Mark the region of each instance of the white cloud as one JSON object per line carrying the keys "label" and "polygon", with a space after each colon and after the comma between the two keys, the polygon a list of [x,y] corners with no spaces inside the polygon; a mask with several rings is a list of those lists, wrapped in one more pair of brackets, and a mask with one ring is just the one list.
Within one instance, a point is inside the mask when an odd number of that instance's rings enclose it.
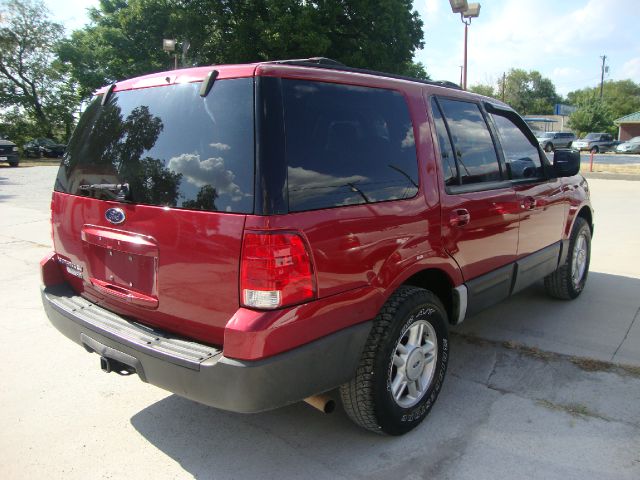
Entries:
{"label": "white cloud", "polygon": [[168,168],[178,173],[181,173],[186,180],[196,186],[201,187],[205,185],[210,185],[215,188],[219,194],[230,194],[233,201],[238,201],[243,197],[243,193],[238,185],[234,183],[235,176],[233,172],[226,169],[223,158],[211,158],[201,161],[199,155],[193,154],[183,154],[179,156],[171,158],[168,163]]}
{"label": "white cloud", "polygon": [[[637,14],[628,12],[635,12],[637,5],[634,0],[599,0],[560,2],[550,0],[524,1],[517,2],[505,0],[484,4],[480,18],[474,19],[469,29],[469,61],[468,84],[486,83],[486,78],[498,78],[512,67],[540,71],[543,75],[552,79],[562,94],[574,89],[595,84],[599,81],[600,54],[608,55],[607,63],[614,71],[623,71],[625,78],[639,78],[633,60],[622,66],[623,62],[640,50],[640,43],[637,36]],[[429,28],[425,32],[427,43],[425,51],[427,69],[437,72],[436,76],[440,77],[442,71],[446,71],[445,77],[458,82],[459,66],[462,62],[462,29],[457,30],[444,15],[455,17],[448,10],[441,15],[448,24],[445,35],[430,39]]]}
{"label": "white cloud", "polygon": [[230,150],[232,148],[228,145],[223,143],[210,143],[212,144],[208,144],[212,147],[222,151]]}
{"label": "white cloud", "polygon": [[629,60],[622,65],[621,72],[621,76],[615,76],[621,78],[629,78],[637,82],[640,78],[640,57],[636,57]]}

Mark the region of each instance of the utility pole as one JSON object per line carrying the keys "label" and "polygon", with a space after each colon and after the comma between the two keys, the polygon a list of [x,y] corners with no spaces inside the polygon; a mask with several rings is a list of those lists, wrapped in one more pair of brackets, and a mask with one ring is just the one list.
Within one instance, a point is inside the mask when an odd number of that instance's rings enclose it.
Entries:
{"label": "utility pole", "polygon": [[608,56],[604,55],[600,57],[602,60],[601,74],[600,91],[600,99],[602,99],[603,93],[603,85],[605,69],[605,62],[607,57]]}
{"label": "utility pole", "polygon": [[505,102],[505,97],[506,79],[506,72],[503,72],[502,85],[502,92],[501,97],[503,102]]}

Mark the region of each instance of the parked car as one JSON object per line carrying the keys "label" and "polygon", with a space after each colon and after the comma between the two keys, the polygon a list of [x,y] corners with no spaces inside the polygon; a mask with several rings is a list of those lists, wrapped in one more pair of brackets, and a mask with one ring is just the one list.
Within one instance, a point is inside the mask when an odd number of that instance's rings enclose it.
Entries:
{"label": "parked car", "polygon": [[23,153],[25,157],[32,157],[39,158],[43,157],[54,158],[60,158],[64,156],[66,145],[57,143],[50,139],[46,138],[38,138],[26,143],[23,147]]}
{"label": "parked car", "polygon": [[12,142],[8,140],[0,139],[0,162],[6,162],[12,167],[17,167],[19,164],[19,158],[18,147]]}
{"label": "parked car", "polygon": [[570,148],[573,142],[576,138],[575,134],[571,132],[546,132],[536,136],[539,143],[546,152],[551,152],[558,148]]}
{"label": "parked car", "polygon": [[236,412],[260,412],[303,400],[328,408],[332,401],[322,394],[337,387],[349,418],[373,432],[400,435],[412,429],[428,415],[442,387],[451,354],[447,328],[542,279],[550,296],[573,300],[582,292],[588,275],[593,218],[587,181],[578,174],[581,159],[575,150],[557,150],[551,164],[523,119],[505,103],[444,85],[309,59],[187,69],[127,80],[100,90],[81,118],[56,179],[52,202],[53,252],[41,260],[43,305],[52,324],[67,337],[99,356],[103,371],[137,375],[144,381],[208,405]]}
{"label": "parked car", "polygon": [[640,153],[640,136],[631,138],[631,139],[619,144],[616,148],[616,153]]}
{"label": "parked car", "polygon": [[620,142],[616,141],[611,134],[601,133],[589,133],[583,138],[573,142],[573,147],[581,151],[587,150],[593,153],[600,153],[608,151],[614,151]]}

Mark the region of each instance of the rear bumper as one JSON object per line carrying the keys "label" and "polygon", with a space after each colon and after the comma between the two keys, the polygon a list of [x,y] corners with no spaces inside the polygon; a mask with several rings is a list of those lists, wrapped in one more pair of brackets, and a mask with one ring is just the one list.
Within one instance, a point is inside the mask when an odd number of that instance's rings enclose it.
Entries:
{"label": "rear bumper", "polygon": [[299,401],[306,397],[332,389],[353,377],[371,327],[370,321],[340,331],[290,351],[261,360],[252,361],[236,360],[225,357],[219,348],[193,342],[138,324],[94,304],[75,294],[66,284],[43,287],[42,298],[45,310],[52,324],[63,334],[89,351],[125,364],[136,371],[142,380],[192,400],[224,410],[247,413],[269,410]]}

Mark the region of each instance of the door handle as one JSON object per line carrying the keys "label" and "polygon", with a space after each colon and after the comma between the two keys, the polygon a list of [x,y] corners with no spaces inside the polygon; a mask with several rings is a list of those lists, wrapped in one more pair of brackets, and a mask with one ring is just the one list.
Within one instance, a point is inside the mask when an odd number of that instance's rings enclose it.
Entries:
{"label": "door handle", "polygon": [[535,208],[537,204],[536,199],[532,197],[525,197],[521,202],[521,208],[524,210],[531,210]]}
{"label": "door handle", "polygon": [[464,226],[469,224],[471,217],[469,211],[466,209],[456,209],[451,212],[449,221],[451,226],[460,227]]}

